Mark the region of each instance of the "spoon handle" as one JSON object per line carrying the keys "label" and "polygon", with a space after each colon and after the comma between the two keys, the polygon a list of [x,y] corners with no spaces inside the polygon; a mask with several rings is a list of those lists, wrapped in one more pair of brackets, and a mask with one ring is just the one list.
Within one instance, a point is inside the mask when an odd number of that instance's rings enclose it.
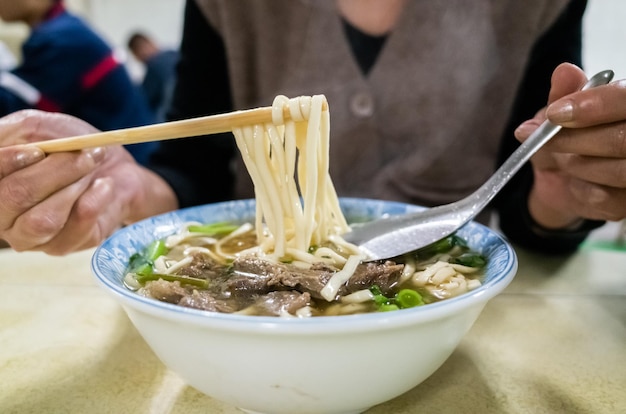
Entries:
{"label": "spoon handle", "polygon": [[[479,212],[483,210],[486,206],[504,186],[533,155],[563,128],[546,120],[520,145],[500,167],[482,186],[466,199],[469,204],[473,205],[472,212],[474,213],[466,219],[468,221],[475,217]],[[608,84],[614,76],[613,70],[605,70],[591,77],[581,90],[586,90],[598,86]]]}

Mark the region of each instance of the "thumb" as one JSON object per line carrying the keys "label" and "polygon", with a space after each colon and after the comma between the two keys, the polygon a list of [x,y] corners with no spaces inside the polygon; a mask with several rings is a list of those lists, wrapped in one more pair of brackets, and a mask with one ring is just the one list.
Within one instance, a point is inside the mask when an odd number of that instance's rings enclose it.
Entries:
{"label": "thumb", "polygon": [[578,91],[583,87],[587,80],[585,73],[581,69],[574,65],[569,63],[562,63],[554,71],[551,78],[551,87],[549,95],[548,104],[550,104],[559,99],[565,96]]}

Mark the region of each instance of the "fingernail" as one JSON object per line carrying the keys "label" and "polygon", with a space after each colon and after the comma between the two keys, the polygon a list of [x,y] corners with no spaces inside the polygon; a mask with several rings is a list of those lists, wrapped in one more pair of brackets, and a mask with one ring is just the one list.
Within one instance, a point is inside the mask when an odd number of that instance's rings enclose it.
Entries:
{"label": "fingernail", "polygon": [[571,121],[573,119],[573,115],[574,109],[573,104],[569,101],[564,101],[562,102],[556,102],[549,106],[547,110],[547,117],[553,122],[559,123]]}
{"label": "fingernail", "polygon": [[16,153],[14,160],[17,167],[22,168],[33,164],[45,158],[45,153],[36,147],[28,147],[30,148],[25,148]]}
{"label": "fingernail", "polygon": [[96,164],[101,162],[105,157],[106,153],[105,149],[102,147],[95,147],[97,148],[92,148],[85,151],[86,155],[87,156],[91,158]]}

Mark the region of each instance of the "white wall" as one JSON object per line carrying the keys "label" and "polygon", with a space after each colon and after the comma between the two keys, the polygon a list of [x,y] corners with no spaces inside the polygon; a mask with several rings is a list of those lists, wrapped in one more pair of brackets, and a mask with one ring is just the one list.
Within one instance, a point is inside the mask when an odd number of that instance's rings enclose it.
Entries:
{"label": "white wall", "polygon": [[611,69],[615,71],[616,79],[626,79],[626,0],[590,0],[584,22],[584,38],[583,61],[586,73],[592,74],[605,69]]}
{"label": "white wall", "polygon": [[119,47],[124,48],[128,37],[133,31],[139,29],[147,32],[165,46],[172,47],[177,47],[180,40],[182,25],[182,16],[184,4],[184,0],[82,0],[85,4],[85,14],[95,28],[106,35],[110,42]]}

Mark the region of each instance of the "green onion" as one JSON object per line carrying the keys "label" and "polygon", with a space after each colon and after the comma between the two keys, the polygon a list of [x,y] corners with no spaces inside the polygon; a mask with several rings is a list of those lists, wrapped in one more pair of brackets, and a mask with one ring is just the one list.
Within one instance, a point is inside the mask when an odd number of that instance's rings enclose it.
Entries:
{"label": "green onion", "polygon": [[236,230],[239,226],[231,223],[225,222],[218,222],[216,223],[207,224],[201,225],[191,225],[187,228],[189,232],[197,233],[201,233],[207,236],[212,237],[218,237],[225,236],[231,233]]}
{"label": "green onion", "polygon": [[132,269],[132,273],[136,273],[149,274],[153,272],[153,265],[149,263],[146,262]]}
{"label": "green onion", "polygon": [[379,307],[385,305],[386,305],[391,303],[391,299],[383,295],[375,295],[373,299],[373,300]]}
{"label": "green onion", "polygon": [[451,263],[455,264],[459,264],[465,266],[477,268],[483,268],[486,264],[486,259],[482,255],[475,253],[464,253],[459,256],[455,258],[451,259]]}
{"label": "green onion", "polygon": [[410,308],[423,305],[425,303],[421,295],[417,292],[411,289],[401,289],[394,297],[390,298],[382,294],[382,292],[378,286],[375,285],[369,288],[370,291],[373,295],[373,300],[377,307],[378,311],[389,311]]}
{"label": "green onion", "polygon": [[380,289],[377,285],[374,285],[369,288],[369,289],[371,293],[375,296],[382,295],[382,291]]}
{"label": "green onion", "polygon": [[373,300],[377,307],[378,311],[382,312],[385,311],[397,310],[400,308],[394,303],[396,299],[390,298],[385,296],[377,285],[372,285],[369,289],[373,296],[372,300]]}
{"label": "green onion", "polygon": [[411,289],[401,289],[398,293],[395,300],[400,309],[404,309],[424,305],[423,297],[417,292]]}
{"label": "green onion", "polygon": [[157,258],[167,253],[168,249],[163,240],[155,240],[140,252],[132,255],[129,260],[129,271],[133,273],[140,273],[145,274],[152,273],[154,262]]}
{"label": "green onion", "polygon": [[393,311],[401,309],[396,305],[394,304],[385,304],[380,306],[379,305],[378,310],[381,312]]}
{"label": "green onion", "polygon": [[168,249],[165,244],[164,240],[156,240],[151,243],[146,249],[144,255],[146,259],[153,262],[155,260],[159,257],[167,253]]}
{"label": "green onion", "polygon": [[129,271],[134,272],[138,269],[144,267],[147,263],[146,259],[145,258],[142,254],[143,253],[135,253],[130,257],[129,262]]}
{"label": "green onion", "polygon": [[415,254],[420,257],[429,257],[441,253],[445,253],[451,250],[453,247],[458,246],[465,248],[467,248],[467,244],[463,239],[456,235],[452,235],[448,237],[443,239],[442,239],[416,251]]}
{"label": "green onion", "polygon": [[378,286],[374,285],[369,289],[373,296],[373,300],[376,304],[378,306],[386,305],[391,303],[391,299],[383,295],[382,292]]}

